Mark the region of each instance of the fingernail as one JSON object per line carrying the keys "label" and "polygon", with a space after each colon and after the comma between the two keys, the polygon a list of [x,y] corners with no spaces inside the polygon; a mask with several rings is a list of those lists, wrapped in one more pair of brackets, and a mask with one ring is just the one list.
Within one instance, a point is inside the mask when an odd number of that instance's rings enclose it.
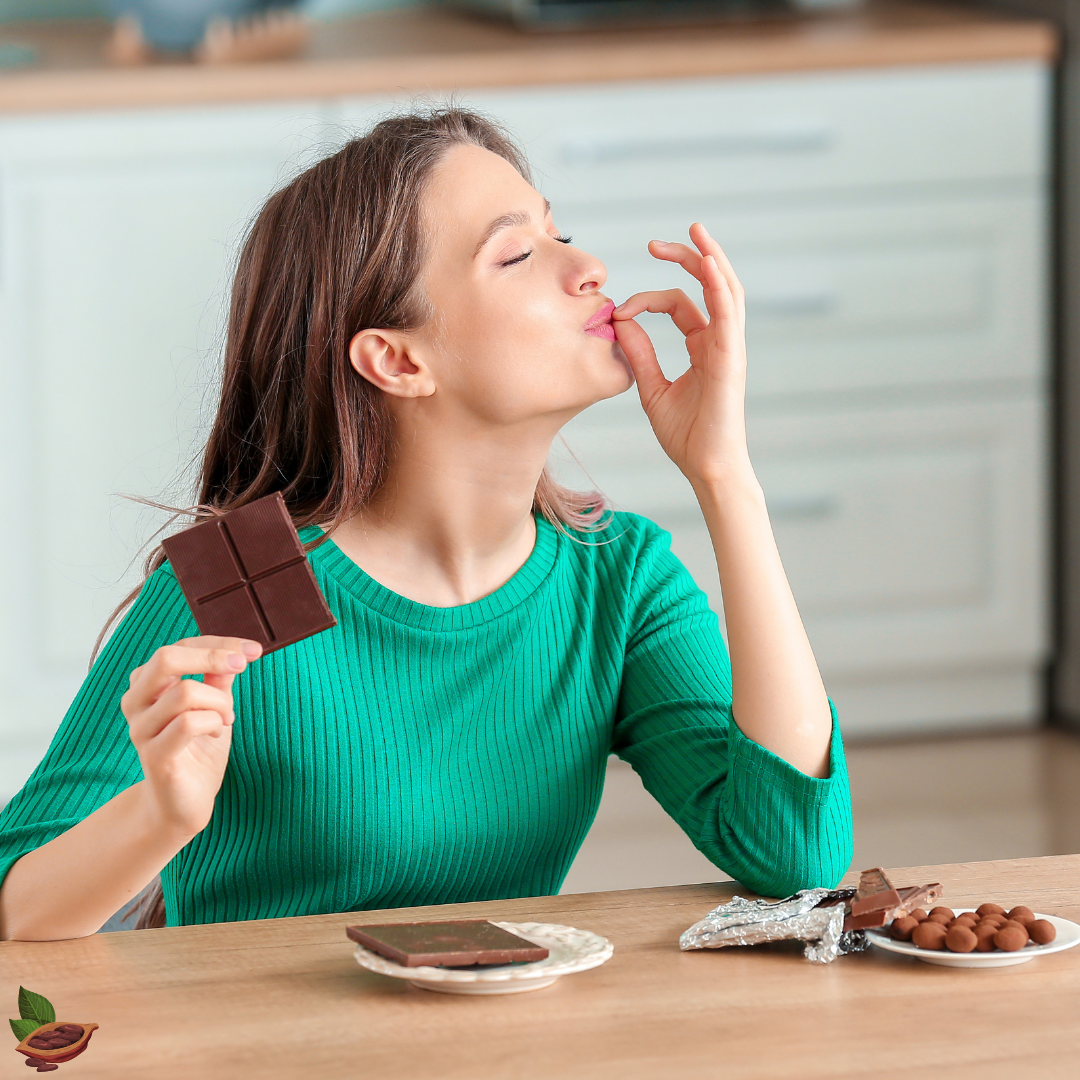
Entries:
{"label": "fingernail", "polygon": [[650,244],[659,244],[667,246],[672,242],[657,239],[650,241]]}
{"label": "fingernail", "polygon": [[229,667],[235,671],[241,671],[246,665],[246,658],[238,653],[232,653],[227,658],[227,663]]}
{"label": "fingernail", "polygon": [[258,642],[250,641],[245,641],[241,647],[244,654],[248,659],[254,659],[260,656],[262,651],[262,646]]}

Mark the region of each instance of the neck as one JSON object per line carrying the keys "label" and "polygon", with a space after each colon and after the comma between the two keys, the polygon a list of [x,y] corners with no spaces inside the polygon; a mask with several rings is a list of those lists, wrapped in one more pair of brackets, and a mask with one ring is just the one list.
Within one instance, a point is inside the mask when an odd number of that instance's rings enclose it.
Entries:
{"label": "neck", "polygon": [[370,576],[394,592],[421,603],[442,607],[474,602],[503,585],[527,561],[535,542],[535,522],[531,512],[536,485],[544,467],[553,435],[551,431],[522,432],[517,426],[465,434],[449,431],[442,425],[427,427],[398,424],[388,480],[376,499],[332,534],[336,545]]}

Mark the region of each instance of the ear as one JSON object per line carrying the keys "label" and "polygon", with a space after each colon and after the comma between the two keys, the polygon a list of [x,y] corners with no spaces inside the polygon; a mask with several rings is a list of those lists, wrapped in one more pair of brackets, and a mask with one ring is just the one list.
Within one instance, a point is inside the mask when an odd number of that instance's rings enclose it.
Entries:
{"label": "ear", "polygon": [[357,332],[350,341],[349,358],[354,369],[364,378],[387,393],[397,397],[410,398],[429,396],[435,392],[434,382],[423,360],[416,354],[415,345],[408,336],[397,331],[370,329]]}

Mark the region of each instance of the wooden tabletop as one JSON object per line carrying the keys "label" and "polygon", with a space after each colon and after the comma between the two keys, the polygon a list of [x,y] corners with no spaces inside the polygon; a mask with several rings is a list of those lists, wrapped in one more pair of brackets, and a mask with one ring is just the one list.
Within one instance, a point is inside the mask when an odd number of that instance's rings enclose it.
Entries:
{"label": "wooden tabletop", "polygon": [[[677,944],[680,933],[736,891],[731,881],[715,884],[102,934],[67,942],[0,942],[0,994],[13,1016],[20,984],[51,999],[61,1020],[100,1024],[85,1054],[62,1069],[86,1080],[218,1080],[261,1077],[372,1080],[430,1077],[439,1080],[571,1080],[839,1078],[905,1074],[923,1068],[936,1078],[1075,1078],[1080,1057],[1080,948],[1004,969],[946,969],[874,950],[823,965],[810,964],[795,943],[682,953]],[[600,968],[562,978],[551,988],[506,997],[472,998],[426,992],[359,968],[344,929],[349,922],[478,916],[570,924],[602,934],[615,945],[614,957]],[[899,869],[891,874],[897,884],[943,881],[946,902],[959,907],[992,900],[1080,921],[1080,855]],[[12,1051],[0,1076],[35,1076]]]}
{"label": "wooden tabletop", "polygon": [[22,42],[40,51],[37,66],[0,73],[0,113],[284,100],[357,94],[442,92],[465,88],[764,73],[892,65],[1022,59],[1053,60],[1058,35],[1049,23],[962,7],[891,0],[876,0],[852,9],[687,27],[599,30],[568,33],[527,33],[505,24],[436,8],[385,12],[318,25],[306,55],[291,61],[211,66],[166,61],[135,69],[111,68],[103,59],[108,23],[67,21],[0,26],[0,40]]}

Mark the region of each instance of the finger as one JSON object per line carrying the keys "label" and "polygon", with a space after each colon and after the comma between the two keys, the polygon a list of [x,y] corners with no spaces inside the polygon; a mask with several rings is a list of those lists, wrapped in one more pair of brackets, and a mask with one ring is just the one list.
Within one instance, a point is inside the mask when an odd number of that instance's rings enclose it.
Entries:
{"label": "finger", "polygon": [[662,260],[676,263],[682,266],[686,271],[701,281],[700,266],[701,255],[699,251],[682,243],[654,240],[649,243],[648,248],[653,257]]}
{"label": "finger", "polygon": [[713,256],[709,255],[701,259],[704,279],[703,288],[703,295],[710,318],[718,326],[723,326],[738,318],[738,310],[736,300],[732,293],[728,280],[722,272]]}
{"label": "finger", "polygon": [[613,316],[614,324],[618,325],[618,321],[631,319],[644,312],[668,314],[681,332],[686,335],[703,328],[708,325],[708,319],[684,291],[680,289],[645,292],[635,294],[614,310]]}
{"label": "finger", "polygon": [[701,252],[703,257],[710,256],[714,259],[721,273],[725,278],[733,296],[737,301],[741,300],[743,290],[741,283],[725,253],[719,244],[708,232],[703,223],[697,222],[691,226],[690,233],[691,237]]}
{"label": "finger", "polygon": [[[145,708],[181,676],[199,674],[234,675],[244,670],[248,662],[247,658],[242,652],[230,647],[214,648],[202,648],[179,643],[159,648],[140,670],[137,677],[133,675],[130,688],[125,697],[128,706],[136,710]],[[218,639],[231,642],[239,639]]]}
{"label": "finger", "polygon": [[156,753],[167,758],[179,754],[196,738],[206,735],[213,737],[231,737],[231,728],[223,725],[219,714],[214,711],[189,711],[174,717],[155,739],[153,748]]}
{"label": "finger", "polygon": [[232,694],[192,679],[183,679],[163,693],[159,699],[149,707],[134,714],[129,723],[132,740],[137,744],[155,737],[177,716],[183,713],[194,711],[204,712],[213,711],[222,723],[230,725],[234,718]]}
{"label": "finger", "polygon": [[640,399],[644,408],[648,410],[655,399],[666,390],[670,383],[663,374],[649,336],[641,326],[632,320],[613,322],[616,337],[625,354],[635,376]]}
{"label": "finger", "polygon": [[251,639],[210,635],[201,635],[180,640],[176,644],[187,647],[213,649],[226,649],[240,652],[250,660],[258,658],[262,654],[263,648],[260,642]]}

